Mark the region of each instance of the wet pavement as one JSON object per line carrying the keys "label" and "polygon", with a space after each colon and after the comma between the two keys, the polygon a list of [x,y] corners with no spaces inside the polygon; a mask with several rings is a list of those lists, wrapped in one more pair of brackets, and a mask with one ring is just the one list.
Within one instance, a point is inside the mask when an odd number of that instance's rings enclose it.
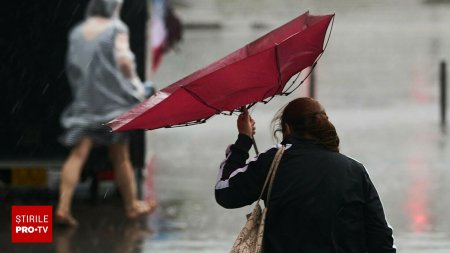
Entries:
{"label": "wet pavement", "polygon": [[[315,71],[317,83],[317,98],[323,103],[341,138],[341,152],[354,158],[365,164],[381,196],[388,220],[394,229],[395,241],[400,252],[413,253],[450,252],[450,197],[450,136],[441,132],[439,121],[439,83],[438,68],[440,60],[450,60],[450,1],[401,0],[361,1],[354,0],[332,1],[268,1],[228,1],[178,1],[177,12],[190,29],[185,31],[185,36],[178,52],[172,52],[164,57],[160,70],[153,78],[161,88],[221,57],[307,10],[313,13],[336,13],[332,35],[328,46]],[[161,129],[147,133],[149,152],[148,157],[155,156],[155,189],[160,205],[156,212],[144,220],[132,223],[125,221],[119,197],[110,194],[113,186],[103,186],[95,203],[89,202],[80,189],[74,213],[82,225],[76,230],[55,228],[53,244],[10,244],[9,207],[12,203],[54,204],[55,192],[46,192],[21,200],[20,194],[1,210],[1,216],[9,218],[0,225],[0,252],[212,252],[227,252],[244,222],[244,216],[252,207],[230,210],[219,207],[214,201],[214,185],[219,165],[224,157],[224,150],[236,137],[235,116],[215,116],[203,125],[171,129]],[[269,123],[278,108],[305,91],[303,86],[295,95],[274,99],[269,105],[257,105],[252,113],[257,123],[256,140],[261,151],[274,144]],[[201,26],[201,24],[221,24],[218,26]]]}

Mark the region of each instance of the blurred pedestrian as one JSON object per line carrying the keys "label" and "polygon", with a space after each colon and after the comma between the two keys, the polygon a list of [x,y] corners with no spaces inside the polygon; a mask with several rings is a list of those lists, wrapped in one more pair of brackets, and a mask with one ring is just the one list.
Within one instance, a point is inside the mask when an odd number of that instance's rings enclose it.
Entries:
{"label": "blurred pedestrian", "polygon": [[69,45],[66,61],[66,72],[71,88],[73,100],[65,110],[61,118],[62,125],[65,131],[59,140],[66,146],[71,147],[70,153],[62,166],[59,202],[56,210],[55,219],[57,223],[76,226],[78,223],[71,213],[71,205],[75,188],[79,180],[82,168],[88,157],[92,146],[108,146],[117,185],[122,196],[127,217],[133,219],[150,212],[155,208],[155,203],[138,200],[135,178],[129,155],[128,133],[111,132],[104,124],[126,111],[144,99],[147,95],[144,86],[136,74],[134,56],[129,47],[129,39],[128,28],[119,18],[122,0],[91,0],[88,5],[85,20],[72,29],[69,36]]}
{"label": "blurred pedestrian", "polygon": [[270,196],[270,202],[266,219],[263,245],[265,253],[306,252],[378,253],[396,252],[393,242],[392,230],[386,221],[380,198],[366,170],[362,164],[344,155],[339,152],[339,140],[336,130],[319,102],[310,98],[297,98],[286,105],[274,118],[274,134],[281,132],[284,140],[247,163],[252,142],[251,138],[255,132],[255,123],[247,112],[242,112],[237,121],[239,135],[235,143],[228,148],[226,159],[221,166],[215,190],[216,201],[225,208],[237,208],[252,204],[258,198],[271,163],[278,149],[283,145],[286,149],[281,159]]}

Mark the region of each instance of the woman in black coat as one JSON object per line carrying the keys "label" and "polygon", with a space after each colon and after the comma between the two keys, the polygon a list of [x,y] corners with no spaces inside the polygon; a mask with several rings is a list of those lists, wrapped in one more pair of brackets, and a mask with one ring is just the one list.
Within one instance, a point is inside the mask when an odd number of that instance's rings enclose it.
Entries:
{"label": "woman in black coat", "polygon": [[255,130],[254,122],[247,112],[242,113],[237,120],[239,134],[236,142],[227,149],[225,161],[221,165],[218,179],[215,189],[216,201],[225,208],[237,208],[252,204],[258,198],[271,163],[278,148],[282,145],[286,147],[277,172],[273,186],[265,225],[264,246],[266,253],[278,252],[283,253],[297,252],[326,253],[330,252],[349,253],[374,253],[397,252],[393,243],[392,230],[387,223],[379,196],[364,166],[359,162],[339,153],[339,140],[335,128],[328,118],[320,102],[310,98],[299,98],[292,101],[273,119],[283,136],[283,141],[278,145],[259,155],[247,163],[252,142],[251,138]]}

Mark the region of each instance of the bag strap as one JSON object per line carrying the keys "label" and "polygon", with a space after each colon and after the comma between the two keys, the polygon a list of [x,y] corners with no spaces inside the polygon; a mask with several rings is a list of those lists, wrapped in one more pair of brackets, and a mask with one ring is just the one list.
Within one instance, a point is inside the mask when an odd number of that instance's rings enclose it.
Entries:
{"label": "bag strap", "polygon": [[268,192],[266,198],[266,207],[268,207],[269,202],[272,189],[272,188],[276,173],[278,169],[280,161],[285,150],[285,146],[282,146],[279,151],[279,152],[276,157],[276,162],[274,166],[269,185]]}
{"label": "bag strap", "polygon": [[271,164],[271,166],[268,173],[266,178],[264,184],[257,202],[259,203],[260,200],[268,183],[269,183],[269,186],[267,194],[266,203],[266,208],[268,205],[272,188],[272,186],[279,163],[283,154],[285,150],[285,146],[283,144],[278,150]]}

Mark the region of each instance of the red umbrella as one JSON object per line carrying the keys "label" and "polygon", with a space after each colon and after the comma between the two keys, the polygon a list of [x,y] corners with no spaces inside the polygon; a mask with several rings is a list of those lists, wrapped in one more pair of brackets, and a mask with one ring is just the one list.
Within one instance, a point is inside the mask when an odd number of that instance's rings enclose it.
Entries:
{"label": "red umbrella", "polygon": [[334,15],[313,16],[306,12],[300,16],[206,67],[195,72],[161,90],[145,101],[108,123],[113,130],[152,129],[202,123],[215,114],[226,112],[232,112],[246,105],[250,107],[257,102],[266,101],[276,95],[285,95],[292,92],[292,87],[284,87],[292,76],[310,66],[314,66],[324,49],[324,42],[326,33]]}

